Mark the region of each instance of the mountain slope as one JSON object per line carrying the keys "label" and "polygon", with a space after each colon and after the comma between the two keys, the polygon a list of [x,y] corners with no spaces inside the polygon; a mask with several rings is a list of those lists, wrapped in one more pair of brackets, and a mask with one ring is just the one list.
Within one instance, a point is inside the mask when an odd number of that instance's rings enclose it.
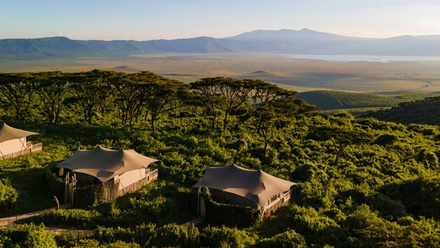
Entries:
{"label": "mountain slope", "polygon": [[63,37],[57,37],[33,39],[0,39],[0,58],[7,59],[32,59],[62,57],[125,56],[140,54],[175,52],[180,53],[227,53],[240,52],[257,53],[262,52],[308,54],[322,54],[326,55],[337,54],[370,55],[431,56],[440,56],[440,36],[403,36],[386,39],[369,39],[343,36],[306,29],[297,30],[285,30],[269,31],[261,30],[245,33],[232,37],[219,39],[208,37],[201,37],[185,39],[140,41],[126,40],[105,41],[99,40],[73,40]]}
{"label": "mountain slope", "polygon": [[0,57],[7,59],[30,59],[50,57],[63,57],[92,56],[96,54],[96,51],[78,41],[73,40],[63,37],[50,37],[52,38],[28,39],[8,39],[0,40]]}

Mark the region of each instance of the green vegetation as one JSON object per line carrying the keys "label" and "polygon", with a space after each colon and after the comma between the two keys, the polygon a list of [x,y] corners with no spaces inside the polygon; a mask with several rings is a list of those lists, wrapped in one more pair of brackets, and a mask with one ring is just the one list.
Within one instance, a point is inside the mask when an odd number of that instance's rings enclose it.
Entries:
{"label": "green vegetation", "polygon": [[9,180],[7,179],[4,179],[0,180],[0,209],[1,211],[5,211],[8,209],[12,208],[16,201],[18,196],[17,191],[9,184],[11,184]]}
{"label": "green vegetation", "polygon": [[[347,112],[315,113],[313,107],[294,97],[296,93],[257,80],[205,79],[193,84],[185,84],[146,72],[129,74],[106,71],[93,71],[81,73],[40,73],[0,74],[0,81],[19,93],[26,82],[43,87],[40,81],[47,82],[53,79],[67,88],[47,84],[46,92],[59,96],[51,115],[47,110],[52,103],[35,91],[29,104],[21,106],[18,113],[1,86],[2,119],[13,126],[41,133],[30,138],[43,142],[44,151],[0,161],[1,199],[13,199],[6,209],[0,209],[0,214],[6,216],[54,206],[53,195],[63,200],[62,179],[57,177],[55,165],[70,156],[80,146],[87,149],[99,144],[112,149],[132,148],[141,153],[158,159],[159,180],[110,202],[98,203],[84,209],[52,210],[27,220],[28,225],[0,230],[0,241],[8,246],[32,247],[31,240],[40,240],[42,244],[70,247],[147,247],[155,246],[214,247],[437,247],[440,242],[440,203],[439,139],[440,131],[437,126],[422,124],[405,125],[368,118],[356,118]],[[232,163],[248,168],[261,169],[270,174],[299,183],[293,190],[291,203],[263,222],[247,228],[221,225],[215,220],[206,219],[200,226],[187,228],[180,225],[196,217],[195,197],[190,187],[202,177],[205,166],[223,166]],[[69,234],[52,236],[44,231],[40,225],[93,229],[93,235]],[[78,94],[75,88],[79,82],[89,82],[83,86],[102,90],[101,94]],[[201,91],[199,83],[213,80],[218,85],[210,91]],[[149,89],[169,89],[161,92],[167,97],[155,98]],[[97,105],[87,104],[86,98],[94,99]],[[154,118],[154,109],[159,106],[161,110]],[[237,94],[238,98],[228,97],[230,93]],[[160,99],[167,99],[165,105],[161,105]],[[130,94],[122,93],[132,89]]]}
{"label": "green vegetation", "polygon": [[370,116],[382,120],[387,121],[391,121],[406,124],[416,123],[423,124],[438,125],[440,122],[440,108],[439,110],[440,97],[431,97],[424,100],[419,100],[410,102],[406,102],[402,103],[397,106],[387,110],[366,113],[365,116]]}
{"label": "green vegetation", "polygon": [[297,96],[309,103],[317,106],[324,110],[337,109],[356,108],[379,107],[390,107],[396,105],[400,102],[398,99],[392,97],[376,95],[367,93],[356,93],[340,91],[333,91],[328,90],[324,91],[310,91],[301,93]]}
{"label": "green vegetation", "polygon": [[321,90],[319,91],[310,91],[299,93],[298,98],[302,99],[310,104],[316,105],[322,110],[328,112],[331,110],[345,110],[355,115],[360,115],[368,111],[373,111],[385,108],[393,107],[405,102],[420,100],[438,95],[434,93],[428,93],[410,92],[402,91],[396,92],[358,93],[341,91]]}
{"label": "green vegetation", "polygon": [[44,225],[36,226],[31,224],[29,225],[24,225],[10,228],[6,229],[0,229],[0,246],[5,248],[10,247],[19,247],[42,248],[48,248],[57,247],[53,234],[49,233],[44,230]]}

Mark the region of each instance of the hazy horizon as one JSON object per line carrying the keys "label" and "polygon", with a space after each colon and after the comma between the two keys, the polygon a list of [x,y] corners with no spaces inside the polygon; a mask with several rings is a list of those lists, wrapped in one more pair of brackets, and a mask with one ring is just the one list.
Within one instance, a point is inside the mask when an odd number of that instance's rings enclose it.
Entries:
{"label": "hazy horizon", "polygon": [[35,38],[61,36],[79,40],[147,40],[189,38],[204,36],[222,38],[256,30],[277,30],[284,29],[299,30],[303,28],[340,35],[370,38],[385,38],[406,35],[440,35],[440,22],[437,21],[440,10],[440,2],[432,0],[411,1],[407,0],[359,0],[355,1],[341,0],[320,1],[316,0],[301,0],[297,1],[283,0],[265,1],[261,0],[221,1],[204,1],[198,0],[186,1],[168,0],[156,1],[120,0],[70,1],[42,0],[33,2],[19,0],[15,1],[3,1],[0,11],[0,20],[4,25],[0,26],[0,39],[13,38]]}

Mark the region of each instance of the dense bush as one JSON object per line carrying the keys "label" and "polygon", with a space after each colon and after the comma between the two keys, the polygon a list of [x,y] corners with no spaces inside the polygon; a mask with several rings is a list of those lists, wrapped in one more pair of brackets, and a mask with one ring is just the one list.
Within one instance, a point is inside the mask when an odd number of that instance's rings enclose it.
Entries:
{"label": "dense bush", "polygon": [[36,226],[32,224],[28,225],[24,225],[10,228],[6,229],[0,229],[0,243],[1,247],[19,247],[40,248],[44,248],[57,247],[54,237],[54,235],[44,230],[44,225]]}
{"label": "dense bush", "polygon": [[193,247],[198,244],[198,231],[195,231],[194,227],[188,229],[188,228],[174,224],[168,224],[156,229],[153,238],[150,243],[150,245],[158,247]]}
{"label": "dense bush", "polygon": [[61,227],[72,226],[82,228],[89,228],[95,226],[98,221],[101,217],[100,213],[96,211],[91,211],[79,209],[60,209],[58,210],[49,210],[45,212],[38,216],[31,218],[32,221],[45,223],[46,225],[57,226],[63,226]]}
{"label": "dense bush", "polygon": [[203,247],[248,247],[255,244],[255,237],[249,234],[245,231],[234,228],[230,228],[222,226],[220,227],[208,226],[201,231],[200,236],[200,245]]}
{"label": "dense bush", "polygon": [[16,190],[10,185],[10,181],[6,179],[2,179],[1,181],[0,179],[0,212],[12,208],[17,200],[18,194]]}
{"label": "dense bush", "polygon": [[287,248],[291,247],[292,248],[306,248],[308,247],[305,241],[304,237],[297,233],[293,230],[291,230],[278,234],[271,238],[266,238],[259,241],[256,245],[256,247],[267,248],[278,247]]}

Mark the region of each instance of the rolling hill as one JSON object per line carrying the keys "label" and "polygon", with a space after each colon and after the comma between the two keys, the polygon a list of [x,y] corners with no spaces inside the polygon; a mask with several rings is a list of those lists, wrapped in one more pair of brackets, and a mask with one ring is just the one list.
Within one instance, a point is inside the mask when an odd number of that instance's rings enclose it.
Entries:
{"label": "rolling hill", "polygon": [[440,121],[440,97],[433,97],[423,100],[418,100],[411,102],[407,102],[401,103],[397,106],[387,110],[382,110],[368,113],[364,116],[369,117],[373,117],[380,120],[386,121],[390,121],[405,124],[415,123],[424,124],[435,125],[439,125]]}
{"label": "rolling hill", "polygon": [[413,92],[404,92],[370,93],[357,93],[341,91],[320,90],[318,91],[312,91],[302,92],[297,95],[297,97],[309,103],[317,106],[323,110],[353,109],[358,108],[369,108],[392,107],[397,105],[403,102],[419,100],[432,96],[433,94]]}
{"label": "rolling hill", "polygon": [[427,56],[440,56],[440,36],[403,36],[384,39],[371,39],[343,36],[306,29],[296,30],[283,29],[275,31],[269,30],[260,30],[244,33],[236,36],[224,38],[199,37],[186,39],[141,41],[127,40],[115,40],[111,41],[95,40],[73,40],[63,37],[56,37],[32,39],[0,39],[0,58],[16,60],[29,59],[76,57],[125,56],[158,53],[168,53],[172,52],[183,53],[282,53],[305,54],[321,54],[325,55],[338,54],[369,55]]}

